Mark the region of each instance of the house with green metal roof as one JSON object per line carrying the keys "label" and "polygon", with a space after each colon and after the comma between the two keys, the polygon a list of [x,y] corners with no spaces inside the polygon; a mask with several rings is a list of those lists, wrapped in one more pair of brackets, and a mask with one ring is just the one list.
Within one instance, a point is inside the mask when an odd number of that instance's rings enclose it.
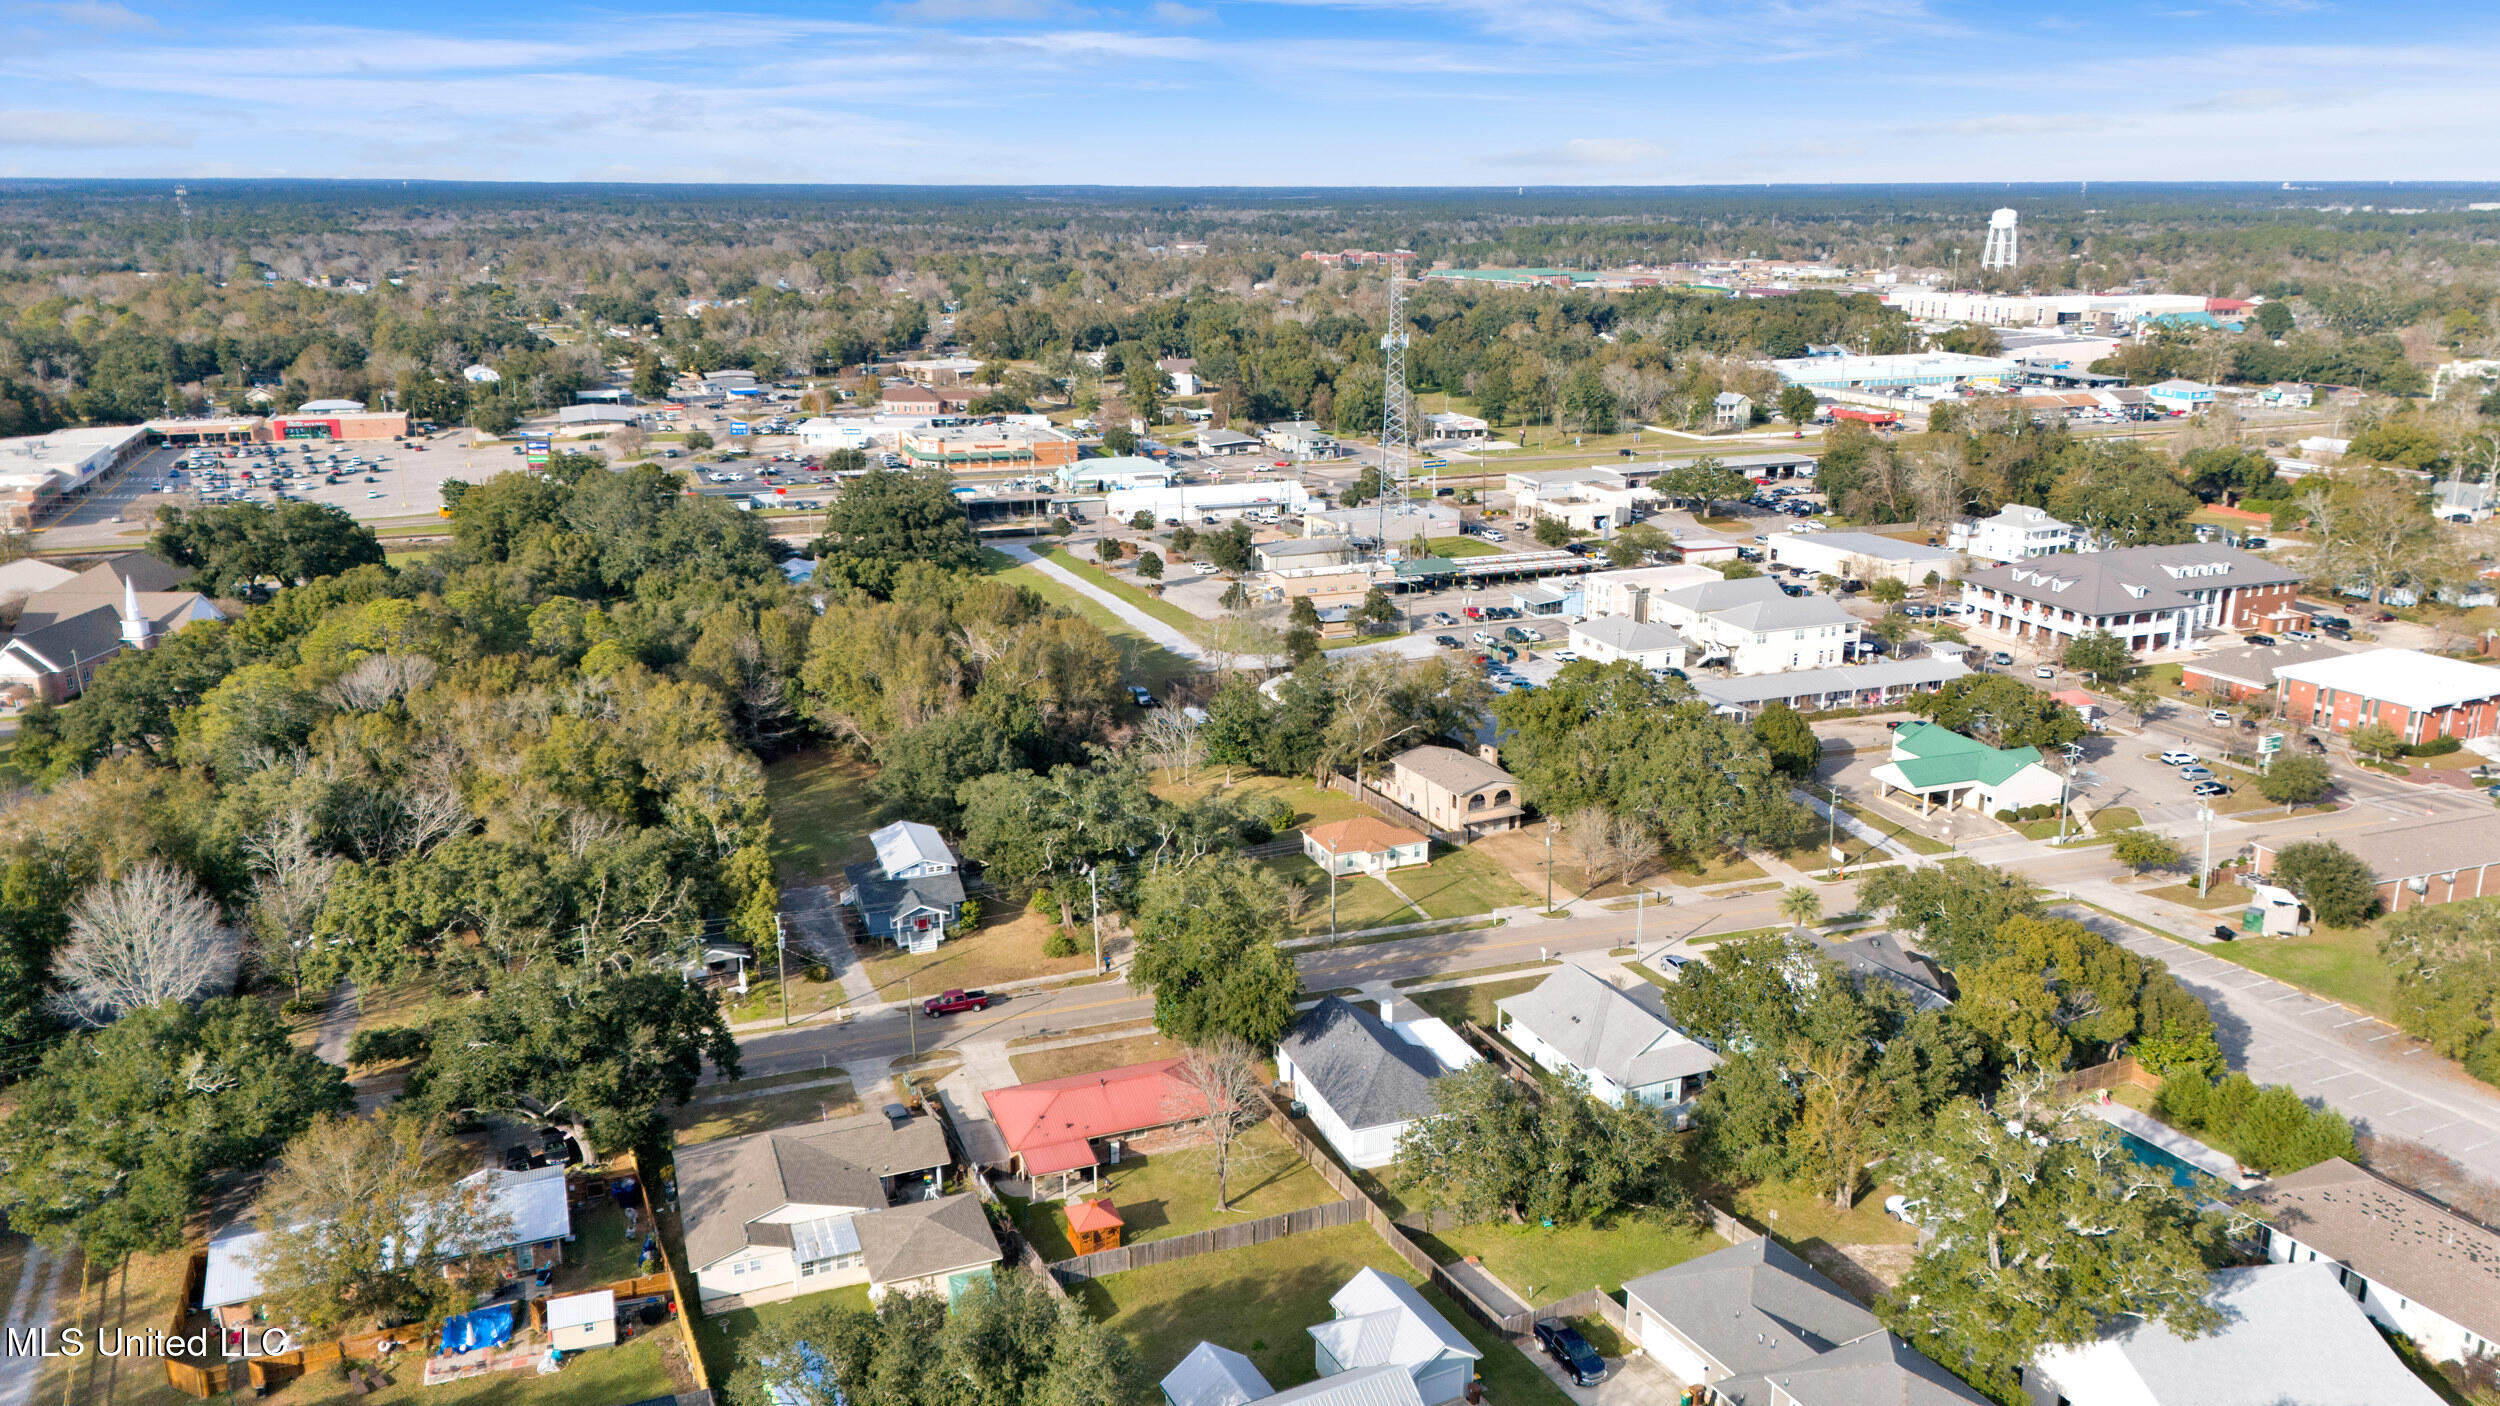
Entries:
{"label": "house with green metal roof", "polygon": [[1892,758],[1871,771],[1887,799],[1896,794],[1916,797],[1922,816],[1939,807],[1961,806],[1987,814],[2039,804],[2057,804],[2062,794],[2063,780],[2044,765],[2035,747],[1995,748],[1932,722],[1907,722],[1894,732]]}

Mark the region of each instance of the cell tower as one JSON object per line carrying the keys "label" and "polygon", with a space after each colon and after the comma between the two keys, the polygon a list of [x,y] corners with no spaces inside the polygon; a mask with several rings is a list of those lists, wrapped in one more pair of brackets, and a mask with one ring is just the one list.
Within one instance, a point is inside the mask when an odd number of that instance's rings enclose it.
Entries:
{"label": "cell tower", "polygon": [[178,275],[187,271],[187,263],[192,253],[192,230],[191,213],[187,204],[187,189],[178,185],[174,190],[175,201],[180,215],[181,232],[180,261],[175,271]]}
{"label": "cell tower", "polygon": [[1990,217],[1980,265],[1983,270],[2014,268],[2018,262],[2018,212],[2011,208],[1998,208]]}
{"label": "cell tower", "polygon": [[1381,556],[1385,559],[1389,545],[1385,512],[1392,502],[1405,505],[1414,447],[1414,436],[1406,382],[1405,363],[1409,339],[1404,311],[1400,261],[1414,257],[1409,251],[1393,250],[1387,257],[1390,295],[1386,329],[1380,343],[1384,354],[1384,402],[1381,440],[1380,489],[1377,536]]}

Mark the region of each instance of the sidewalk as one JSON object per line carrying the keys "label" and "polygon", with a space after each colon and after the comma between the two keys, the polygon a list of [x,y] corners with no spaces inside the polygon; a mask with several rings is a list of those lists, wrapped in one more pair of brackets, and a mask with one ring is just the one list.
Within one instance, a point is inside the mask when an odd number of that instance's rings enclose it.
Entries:
{"label": "sidewalk", "polygon": [[1208,652],[1181,630],[1149,614],[1021,544],[1001,542],[996,545],[1005,554],[1093,600],[1154,643],[1175,654],[1202,665],[1207,662]]}

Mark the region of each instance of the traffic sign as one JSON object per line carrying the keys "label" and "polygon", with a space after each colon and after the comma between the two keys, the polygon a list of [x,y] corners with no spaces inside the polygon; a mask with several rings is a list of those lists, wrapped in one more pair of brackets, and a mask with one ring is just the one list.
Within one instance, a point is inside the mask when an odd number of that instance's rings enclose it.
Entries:
{"label": "traffic sign", "polygon": [[752,434],[752,427],[744,422],[731,421],[728,427],[729,433],[733,436],[744,436]]}
{"label": "traffic sign", "polygon": [[1429,469],[1435,469],[1447,466],[1448,462],[1445,458],[1436,458],[1422,459],[1420,466]]}
{"label": "traffic sign", "polygon": [[2284,734],[2278,732],[2265,735],[2259,743],[2259,751],[2270,754],[2283,750],[2286,740]]}

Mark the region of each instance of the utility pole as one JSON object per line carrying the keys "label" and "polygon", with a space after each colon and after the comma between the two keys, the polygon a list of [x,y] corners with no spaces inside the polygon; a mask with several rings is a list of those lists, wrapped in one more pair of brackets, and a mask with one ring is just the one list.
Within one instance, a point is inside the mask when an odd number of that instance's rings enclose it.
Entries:
{"label": "utility pole", "polygon": [[1550,816],[1545,831],[1545,877],[1546,881],[1545,908],[1549,913],[1552,909],[1553,868],[1552,847],[1556,822]]}
{"label": "utility pole", "polygon": [[1646,892],[1645,888],[1636,892],[1636,933],[1634,949],[1637,956],[1644,939],[1643,926]]}
{"label": "utility pole", "polygon": [[2211,830],[2214,812],[2209,804],[2200,803],[2199,816],[2203,829],[2203,851],[2199,875],[2198,890],[2200,898],[2206,897],[2210,883],[2211,855]]}
{"label": "utility pole", "polygon": [[916,1063],[917,1057],[916,1034],[916,1003],[913,999],[912,980],[907,974],[906,981],[907,1032],[911,1062]]}
{"label": "utility pole", "polygon": [[791,1016],[787,977],[786,949],[787,945],[786,928],[782,917],[777,911],[775,920],[778,980],[784,1012],[784,1023],[786,1028],[791,1022]]}
{"label": "utility pole", "polygon": [[1099,914],[1099,898],[1096,866],[1089,866],[1087,872],[1091,910],[1091,924],[1095,949],[1097,972],[1104,970],[1104,959]]}
{"label": "utility pole", "polygon": [[1330,891],[1330,934],[1333,940],[1338,931],[1337,903],[1338,875],[1333,854],[1332,853],[1329,871]]}

